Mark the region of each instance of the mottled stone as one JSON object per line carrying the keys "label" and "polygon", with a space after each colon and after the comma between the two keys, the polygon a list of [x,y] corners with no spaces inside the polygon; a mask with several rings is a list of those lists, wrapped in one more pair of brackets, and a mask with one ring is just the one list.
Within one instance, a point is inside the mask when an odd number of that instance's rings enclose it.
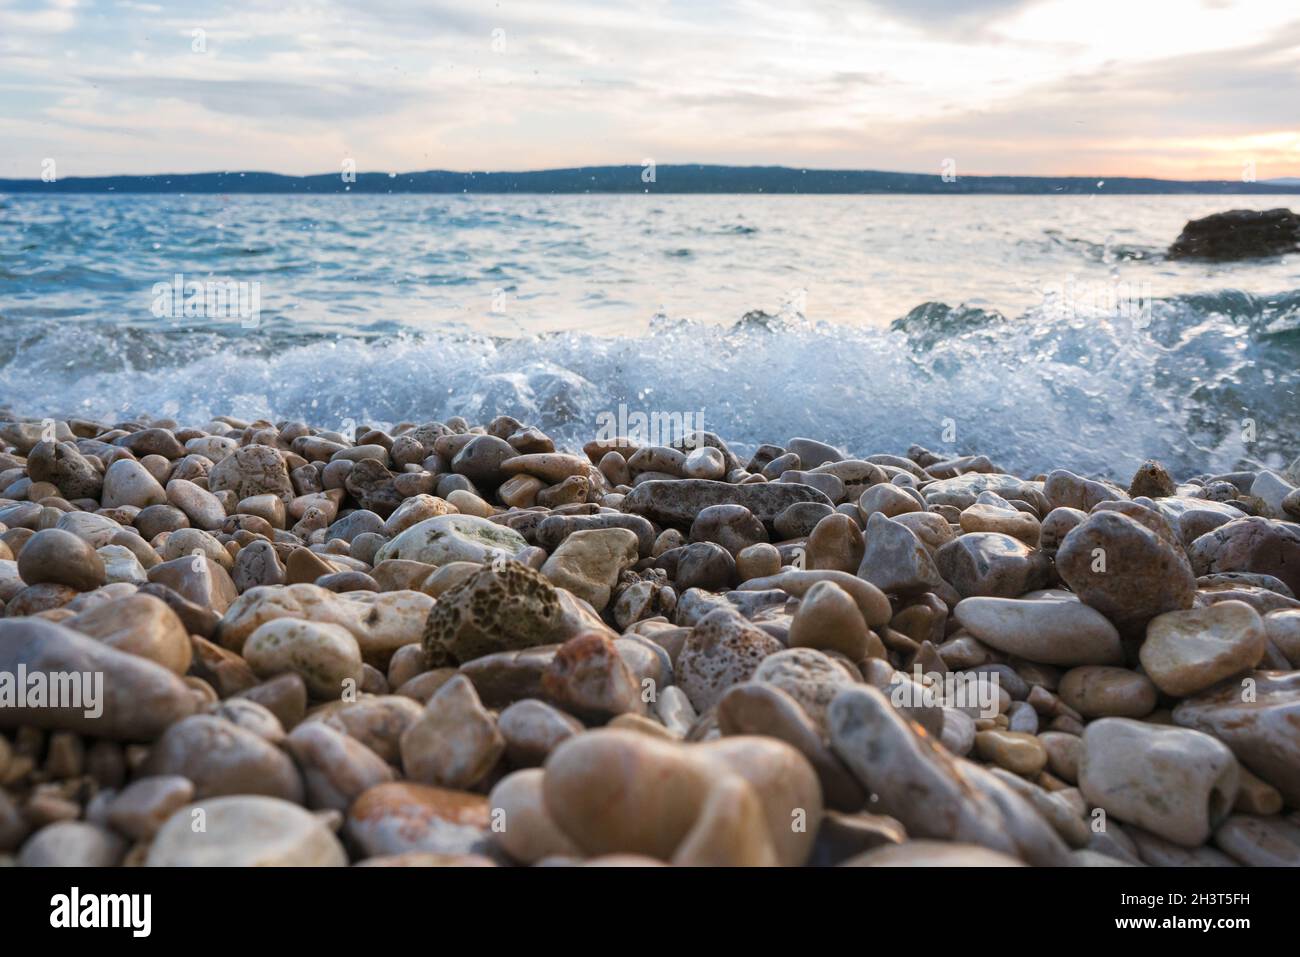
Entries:
{"label": "mottled stone", "polygon": [[[1152,618],[1161,613],[1192,607],[1195,591],[1195,578],[1186,559],[1172,539],[1172,531],[1164,524],[1165,536],[1129,516],[1112,511],[1101,511],[1092,515],[1067,535],[1056,556],[1056,565],[1061,577],[1085,604],[1097,609],[1123,630],[1141,629]],[[1148,513],[1155,522],[1164,523],[1153,513]]]}
{"label": "mottled stone", "polygon": [[916,734],[911,723],[896,712],[881,692],[867,685],[842,690],[828,709],[831,746],[875,797],[872,810],[896,817],[913,837],[972,843],[1035,865],[1060,866],[1069,854],[1066,845],[1032,806],[984,768],[951,755],[927,736]]}
{"label": "mottled stone", "polygon": [[1210,606],[1166,613],[1158,616],[1148,623],[1140,654],[1143,670],[1165,694],[1181,697],[1197,693],[1226,678],[1253,668],[1264,655],[1267,638],[1263,620],[1249,605],[1238,601],[1223,601]]}
{"label": "mottled stone", "polygon": [[1231,810],[1238,789],[1239,773],[1237,762],[1227,747],[1210,735],[1183,728],[1164,726],[1122,718],[1106,718],[1090,723],[1083,736],[1079,762],[1079,787],[1088,801],[1124,822],[1132,823],[1186,848],[1203,844]]}
{"label": "mottled stone", "polygon": [[1255,671],[1238,682],[1229,682],[1181,702],[1173,711],[1174,722],[1211,734],[1229,747],[1243,765],[1280,792],[1291,807],[1300,807],[1300,736],[1295,733],[1300,721],[1300,672]]}

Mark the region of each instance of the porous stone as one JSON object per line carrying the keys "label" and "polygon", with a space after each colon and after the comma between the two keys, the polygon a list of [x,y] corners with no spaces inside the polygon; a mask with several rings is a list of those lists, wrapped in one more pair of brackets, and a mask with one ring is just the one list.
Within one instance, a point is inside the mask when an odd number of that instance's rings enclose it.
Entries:
{"label": "porous stone", "polygon": [[429,614],[422,639],[431,667],[460,664],[488,654],[525,649],[540,645],[560,643],[578,632],[583,624],[567,613],[556,588],[538,572],[517,562],[506,562],[500,568],[486,566],[443,594]]}
{"label": "porous stone", "polygon": [[734,612],[721,609],[708,615],[692,629],[677,659],[677,683],[686,693],[697,712],[702,712],[714,705],[723,692],[732,685],[749,679],[764,658],[783,649],[781,643]]}

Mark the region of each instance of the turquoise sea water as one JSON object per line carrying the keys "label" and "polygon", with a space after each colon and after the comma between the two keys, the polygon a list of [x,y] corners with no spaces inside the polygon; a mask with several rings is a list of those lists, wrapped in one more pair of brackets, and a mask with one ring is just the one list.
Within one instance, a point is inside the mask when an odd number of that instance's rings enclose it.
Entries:
{"label": "turquoise sea water", "polygon": [[[982,451],[1023,472],[1054,465],[1117,474],[1154,454],[1186,472],[1229,467],[1242,460],[1275,464],[1300,454],[1300,255],[1231,265],[1168,262],[1162,252],[1188,219],[1226,208],[1284,206],[1290,197],[1125,197],[465,196],[74,196],[0,196],[0,402],[20,415],[77,414],[114,418],[149,413],[200,422],[215,414],[303,418],[322,424],[513,413],[575,443],[595,432],[598,415],[619,408],[702,412],[706,426],[742,446],[812,434],[856,452],[901,451],[914,441],[944,452]],[[198,288],[194,309],[159,309],[160,290]]]}

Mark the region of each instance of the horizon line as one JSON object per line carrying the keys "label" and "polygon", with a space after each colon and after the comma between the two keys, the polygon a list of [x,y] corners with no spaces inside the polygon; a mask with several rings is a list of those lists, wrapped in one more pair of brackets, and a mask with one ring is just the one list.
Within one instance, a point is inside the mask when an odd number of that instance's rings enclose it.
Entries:
{"label": "horizon line", "polygon": [[[1128,182],[1139,181],[1175,184],[1231,184],[1246,187],[1281,183],[1300,186],[1300,173],[1249,181],[1225,178],[1197,179],[1178,179],[1154,176],[1075,173],[1046,174],[1038,173],[951,173],[952,180],[945,180],[945,172],[923,172],[856,167],[820,167],[780,164],[736,164],[691,162],[657,163],[647,161],[642,163],[596,164],[518,169],[459,169],[435,167],[403,171],[379,170],[351,171],[353,176],[378,176],[390,178],[443,174],[462,176],[530,176],[591,171],[687,169],[728,171],[779,171],[803,174],[867,174],[938,179],[942,182],[955,182],[965,179],[1067,180],[1096,181],[1100,186],[1106,181]],[[52,185],[70,180],[138,179],[160,179],[203,176],[258,176],[291,179],[312,179],[340,177],[340,172],[286,173],[261,169],[196,170],[157,173],[101,173],[79,174],[46,181],[41,177],[0,177],[0,182]],[[657,185],[654,181],[648,181],[647,186]]]}

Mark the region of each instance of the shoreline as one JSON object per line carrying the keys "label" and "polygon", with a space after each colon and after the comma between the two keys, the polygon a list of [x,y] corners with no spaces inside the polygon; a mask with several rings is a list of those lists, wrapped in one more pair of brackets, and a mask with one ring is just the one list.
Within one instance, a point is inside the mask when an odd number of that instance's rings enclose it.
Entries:
{"label": "shoreline", "polygon": [[[749,865],[1268,865],[1300,863],[1300,743],[1289,730],[1300,718],[1300,458],[1283,468],[1175,477],[1154,461],[1115,483],[1057,469],[1021,478],[981,454],[946,460],[919,445],[855,458],[813,438],[758,445],[743,458],[716,433],[654,435],[668,444],[640,444],[621,434],[640,425],[622,407],[578,452],[512,416],[400,423],[346,435],[293,421],[0,421],[0,674],[44,677],[41,700],[0,692],[0,857],[22,865],[510,865],[591,863]],[[77,687],[77,702],[53,700],[65,675],[100,676]]]}

